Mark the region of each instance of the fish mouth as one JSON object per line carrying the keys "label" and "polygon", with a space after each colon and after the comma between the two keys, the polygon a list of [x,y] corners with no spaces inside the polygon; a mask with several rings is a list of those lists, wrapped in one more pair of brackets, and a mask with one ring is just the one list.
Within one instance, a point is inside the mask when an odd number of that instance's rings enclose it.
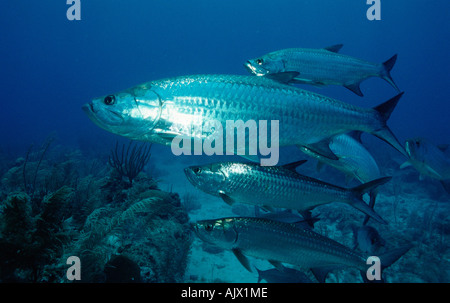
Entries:
{"label": "fish mouth", "polygon": [[190,167],[184,169],[184,172],[188,180],[191,184],[196,185],[198,184],[197,179],[195,174]]}
{"label": "fish mouth", "polygon": [[86,114],[90,115],[94,113],[95,113],[93,106],[93,104],[91,103],[87,103],[82,106],[82,109]]}
{"label": "fish mouth", "polygon": [[259,70],[249,61],[248,61],[244,63],[244,67],[252,74],[256,75],[257,76],[263,76],[266,74]]}

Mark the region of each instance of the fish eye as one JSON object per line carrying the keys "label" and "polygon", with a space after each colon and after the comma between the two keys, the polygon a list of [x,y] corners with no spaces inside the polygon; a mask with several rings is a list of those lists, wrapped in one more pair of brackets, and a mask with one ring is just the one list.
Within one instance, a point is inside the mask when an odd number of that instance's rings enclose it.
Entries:
{"label": "fish eye", "polygon": [[259,58],[256,60],[256,62],[258,65],[262,65],[263,64],[263,60]]}
{"label": "fish eye", "polygon": [[205,230],[208,231],[208,232],[213,230],[213,225],[212,224],[208,224],[205,226]]}
{"label": "fish eye", "polygon": [[196,174],[201,172],[201,169],[199,167],[195,167],[194,169],[193,167],[193,172],[196,173]]}
{"label": "fish eye", "polygon": [[416,141],[417,148],[418,147],[420,147],[420,141]]}
{"label": "fish eye", "polygon": [[113,105],[115,102],[115,96],[113,95],[109,95],[104,98],[104,103],[107,105]]}

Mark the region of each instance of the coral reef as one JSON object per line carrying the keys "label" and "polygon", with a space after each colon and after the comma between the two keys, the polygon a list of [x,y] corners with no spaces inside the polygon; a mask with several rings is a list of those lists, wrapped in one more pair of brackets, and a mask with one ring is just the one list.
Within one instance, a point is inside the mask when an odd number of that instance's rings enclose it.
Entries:
{"label": "coral reef", "polygon": [[81,263],[81,282],[179,282],[183,280],[192,240],[188,223],[189,218],[181,203],[178,194],[159,191],[157,182],[143,170],[150,157],[149,148],[128,146],[123,163],[129,165],[126,178],[116,169],[104,165],[102,156],[86,159],[79,150],[67,150],[59,146],[50,145],[51,139],[39,150],[33,153],[31,147],[24,158],[10,164],[1,178],[0,229],[0,282],[70,282],[66,276],[68,256],[78,256]]}

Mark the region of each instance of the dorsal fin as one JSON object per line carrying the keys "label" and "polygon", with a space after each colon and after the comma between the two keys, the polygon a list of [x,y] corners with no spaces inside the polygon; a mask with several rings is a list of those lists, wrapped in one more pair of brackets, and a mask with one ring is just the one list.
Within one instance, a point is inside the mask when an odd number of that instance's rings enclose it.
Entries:
{"label": "dorsal fin", "polygon": [[330,47],[325,47],[324,49],[331,52],[338,53],[343,46],[343,44],[335,44],[337,45],[328,46]]}
{"label": "dorsal fin", "polygon": [[301,165],[305,163],[306,162],[308,161],[306,160],[301,160],[299,161],[298,161],[282,165],[283,168],[290,170],[294,172],[296,172],[296,168]]}
{"label": "dorsal fin", "polygon": [[327,138],[315,143],[302,146],[302,147],[307,149],[310,152],[312,152],[319,155],[320,156],[333,160],[339,160],[339,159],[333,152],[330,148],[329,145],[330,141],[329,138]]}

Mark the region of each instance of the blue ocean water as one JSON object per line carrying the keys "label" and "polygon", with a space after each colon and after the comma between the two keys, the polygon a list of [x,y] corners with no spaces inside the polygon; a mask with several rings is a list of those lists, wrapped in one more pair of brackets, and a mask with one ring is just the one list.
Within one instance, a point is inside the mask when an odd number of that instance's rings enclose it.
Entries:
{"label": "blue ocean water", "polygon": [[[216,1],[201,0],[171,1],[81,1],[81,20],[69,21],[66,14],[71,5],[62,0],[49,3],[41,1],[7,1],[0,2],[0,57],[1,75],[0,152],[5,160],[0,172],[5,175],[19,158],[25,158],[31,145],[38,150],[49,137],[54,138],[53,145],[67,152],[80,149],[84,156],[101,155],[105,162],[116,141],[128,142],[101,129],[91,122],[81,109],[82,105],[97,97],[117,92],[144,82],[174,76],[193,74],[248,74],[242,64],[247,60],[275,50],[293,47],[318,48],[343,43],[342,53],[374,62],[383,62],[398,53],[398,59],[391,73],[396,83],[405,94],[389,120],[389,126],[401,142],[414,137],[426,137],[435,144],[450,143],[449,119],[450,105],[448,98],[450,78],[449,73],[450,28],[448,22],[450,2],[443,0],[428,2],[411,0],[381,1],[381,21],[368,21],[366,13],[370,6],[365,0],[349,1],[344,0]],[[415,260],[436,244],[435,235],[441,242],[441,251],[433,255],[433,264],[443,275],[436,281],[429,277],[436,272],[411,275],[429,269],[422,263],[417,271],[409,270],[403,281],[420,282],[449,282],[448,213],[444,202],[450,199],[437,182],[430,179],[419,182],[419,174],[411,169],[398,176],[406,195],[389,188],[384,195],[390,209],[380,211],[389,217],[394,197],[399,196],[403,206],[410,200],[424,199],[437,209],[431,213],[420,213],[420,207],[413,206],[396,220],[406,223],[412,214],[430,225],[425,232],[433,235],[416,244],[422,250],[413,252]],[[300,86],[306,89],[363,107],[374,107],[397,94],[389,84],[376,77],[362,82],[363,99],[342,87],[330,86],[321,88]],[[187,164],[211,162],[208,156],[184,159],[171,155],[170,148],[153,145],[152,150],[152,164],[162,176],[180,175]],[[365,135],[365,139],[384,173],[401,174],[395,168],[406,160],[393,149],[378,139]],[[305,156],[292,148],[281,152],[285,163]],[[398,229],[403,233],[410,231],[420,235],[419,227],[406,224]],[[335,171],[327,170],[324,179],[337,182],[341,180]],[[379,227],[389,239],[396,232],[385,227]],[[3,186],[2,199],[6,200],[12,188]],[[176,281],[198,279],[198,272]],[[402,271],[395,272],[394,282],[402,281]],[[309,172],[317,177],[321,175],[311,168]],[[408,268],[414,267],[414,260],[408,260]],[[209,272],[201,280],[213,279]],[[171,181],[165,180],[165,189],[169,188]],[[201,218],[203,213],[195,214],[190,217]],[[416,189],[424,187],[419,196]]]}

